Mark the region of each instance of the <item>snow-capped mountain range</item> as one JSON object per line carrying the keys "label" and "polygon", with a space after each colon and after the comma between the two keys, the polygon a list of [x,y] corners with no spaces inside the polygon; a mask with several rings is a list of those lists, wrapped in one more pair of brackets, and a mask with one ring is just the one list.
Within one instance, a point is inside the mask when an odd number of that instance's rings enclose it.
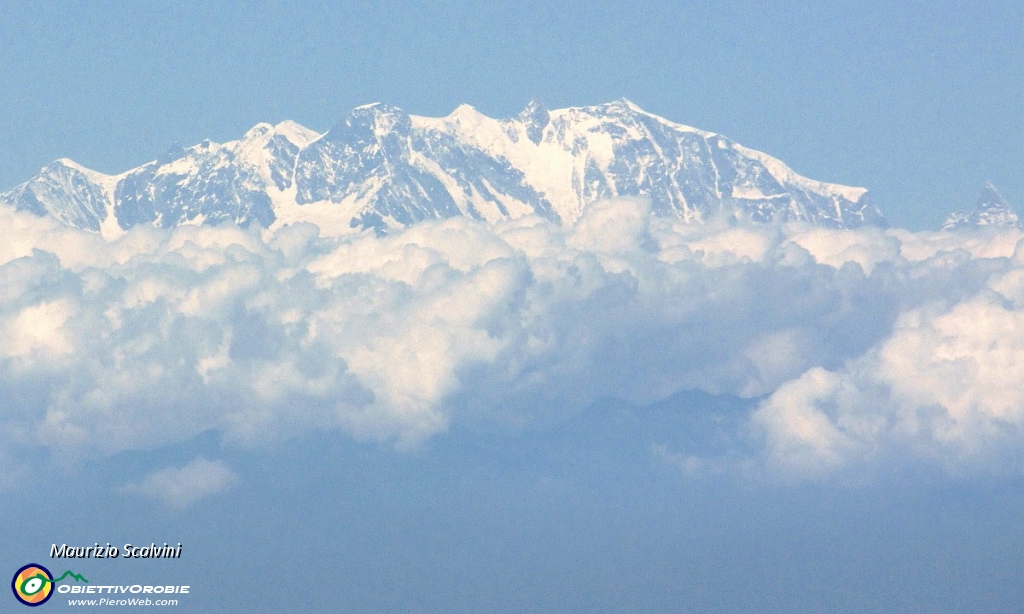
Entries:
{"label": "snow-capped mountain range", "polygon": [[947,230],[988,226],[1003,228],[1020,228],[1019,218],[992,183],[986,183],[977,200],[974,209],[968,212],[957,212],[950,215],[944,223],[942,229]]}
{"label": "snow-capped mountain range", "polygon": [[742,146],[722,136],[675,123],[646,112],[625,99],[601,105],[551,110],[533,102],[514,118],[494,120],[463,104],[444,118],[418,117],[382,103],[360,106],[323,135],[290,121],[253,126],[241,139],[220,144],[208,140],[187,148],[176,146],[153,161],[116,176],[101,174],[63,158],[50,164],[32,178],[0,196],[0,202],[57,219],[70,226],[115,235],[141,223],[165,227],[187,224],[232,223],[267,227],[304,220],[339,229],[371,229],[381,234],[428,219],[463,215],[492,222],[534,213],[562,223],[573,223],[589,203],[612,196],[642,195],[650,198],[655,213],[697,223],[718,215],[758,221],[799,220],[841,229],[885,222],[864,189],[820,182],[800,176],[777,159]]}

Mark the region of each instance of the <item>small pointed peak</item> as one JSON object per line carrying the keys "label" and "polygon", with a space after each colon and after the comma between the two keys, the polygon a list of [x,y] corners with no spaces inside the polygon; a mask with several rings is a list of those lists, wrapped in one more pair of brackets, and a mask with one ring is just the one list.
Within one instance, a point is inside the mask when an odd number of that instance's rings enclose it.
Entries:
{"label": "small pointed peak", "polygon": [[585,112],[598,115],[633,116],[640,114],[648,114],[627,98],[620,98],[614,101],[582,108]]}
{"label": "small pointed peak", "polygon": [[293,120],[287,119],[279,122],[273,126],[274,133],[282,133],[297,132],[313,134],[318,134],[313,130]]}
{"label": "small pointed peak", "polygon": [[1007,202],[991,182],[986,182],[980,193],[975,205],[975,212],[986,212],[991,214],[998,213],[1012,214],[1012,210]]}
{"label": "small pointed peak", "polygon": [[1017,215],[991,182],[986,182],[980,193],[973,210],[969,212],[960,212],[951,214],[943,225],[943,230],[951,230],[960,228],[986,226],[1019,228],[1019,219]]}
{"label": "small pointed peak", "polygon": [[525,116],[529,116],[539,112],[547,112],[547,107],[537,98],[535,97],[530,99],[520,115]]}
{"label": "small pointed peak", "polygon": [[532,98],[524,108],[523,110],[519,112],[516,118],[522,121],[533,120],[537,118],[545,118],[549,117],[549,112],[546,106],[538,98]]}
{"label": "small pointed peak", "polygon": [[405,131],[410,127],[411,123],[410,117],[401,109],[385,103],[376,102],[355,107],[346,119],[336,125],[322,136],[329,141],[346,138],[345,136],[353,133],[364,134],[368,132],[379,138],[394,131]]}
{"label": "small pointed peak", "polygon": [[986,181],[983,186],[981,190],[981,194],[992,194],[997,195],[1001,197],[998,190],[995,186],[992,181]]}
{"label": "small pointed peak", "polygon": [[614,105],[635,112],[640,113],[644,113],[643,109],[642,109],[637,105],[630,100],[624,97],[622,97],[612,103]]}
{"label": "small pointed peak", "polygon": [[68,169],[87,175],[92,178],[100,176],[103,174],[83,166],[71,159],[67,158],[59,158],[40,169],[41,174],[56,172]]}
{"label": "small pointed peak", "polygon": [[273,131],[273,127],[268,123],[260,122],[247,131],[242,139],[247,140],[264,137]]}
{"label": "small pointed peak", "polygon": [[60,158],[47,165],[44,169],[48,168],[57,167],[64,167],[71,168],[77,170],[84,170],[84,168],[80,165],[74,161],[68,158]]}
{"label": "small pointed peak", "polygon": [[298,146],[303,147],[321,136],[321,134],[302,125],[292,120],[283,120],[274,126],[274,132],[283,136]]}
{"label": "small pointed peak", "polygon": [[482,114],[469,104],[461,103],[445,118],[457,121],[461,119],[474,120],[482,115]]}
{"label": "small pointed peak", "polygon": [[60,158],[42,167],[38,173],[45,175],[49,174],[66,172],[69,169],[75,171],[87,173],[92,171],[83,167],[69,158]]}

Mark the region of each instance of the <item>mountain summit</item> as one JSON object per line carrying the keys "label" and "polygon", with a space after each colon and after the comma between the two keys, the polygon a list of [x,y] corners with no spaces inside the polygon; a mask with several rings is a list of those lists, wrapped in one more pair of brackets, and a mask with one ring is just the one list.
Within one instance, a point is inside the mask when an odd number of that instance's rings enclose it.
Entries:
{"label": "mountain summit", "polygon": [[169,227],[185,224],[231,223],[267,227],[306,219],[334,229],[371,229],[380,234],[424,220],[462,215],[492,222],[534,213],[561,223],[573,223],[589,203],[612,196],[649,196],[655,213],[697,223],[719,215],[758,221],[799,220],[836,228],[885,223],[864,189],[808,180],[768,155],[741,146],[720,135],[677,124],[647,112],[625,99],[601,105],[550,110],[535,101],[511,119],[492,119],[463,104],[443,118],[417,117],[382,103],[360,106],[322,135],[290,121],[253,126],[241,139],[220,144],[207,141],[188,147],[175,146],[156,160],[116,176],[103,175],[66,160],[55,161],[24,183],[0,195],[0,202],[41,215],[50,215],[74,227],[115,234],[141,223]]}
{"label": "mountain summit", "polygon": [[968,212],[957,212],[950,215],[942,226],[943,230],[988,226],[1007,228],[1016,228],[1020,226],[1018,217],[992,183],[988,181],[982,190],[972,211]]}

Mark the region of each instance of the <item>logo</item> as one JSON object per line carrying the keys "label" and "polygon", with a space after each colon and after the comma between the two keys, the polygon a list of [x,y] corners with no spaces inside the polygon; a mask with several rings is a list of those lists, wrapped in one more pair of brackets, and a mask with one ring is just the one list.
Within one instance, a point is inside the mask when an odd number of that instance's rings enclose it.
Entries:
{"label": "logo", "polygon": [[19,569],[13,577],[11,586],[14,594],[18,601],[27,606],[38,606],[44,604],[53,594],[53,585],[70,575],[77,581],[88,582],[85,578],[68,570],[59,578],[54,580],[52,575],[43,565],[33,564],[28,564]]}

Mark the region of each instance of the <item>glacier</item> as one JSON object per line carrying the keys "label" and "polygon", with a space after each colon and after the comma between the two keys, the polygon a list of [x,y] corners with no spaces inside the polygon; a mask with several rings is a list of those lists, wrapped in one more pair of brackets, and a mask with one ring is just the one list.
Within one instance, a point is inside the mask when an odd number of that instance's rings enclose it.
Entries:
{"label": "glacier", "polygon": [[866,189],[816,181],[800,176],[776,158],[740,145],[723,136],[665,120],[623,99],[600,105],[550,110],[534,101],[513,118],[493,119],[464,104],[443,118],[419,117],[383,103],[362,105],[322,135],[291,121],[256,125],[237,140],[219,144],[208,140],[189,147],[176,145],[151,162],[117,175],[105,175],[63,158],[46,166],[29,180],[0,195],[0,203],[56,219],[69,226],[113,236],[137,225],[164,227],[223,223],[270,228],[307,220],[332,233],[372,231],[380,235],[430,219],[464,216],[491,222],[534,214],[561,224],[573,224],[591,202],[619,196],[647,197],[655,214],[697,224],[718,217],[755,221],[802,221],[835,229],[886,224]]}

